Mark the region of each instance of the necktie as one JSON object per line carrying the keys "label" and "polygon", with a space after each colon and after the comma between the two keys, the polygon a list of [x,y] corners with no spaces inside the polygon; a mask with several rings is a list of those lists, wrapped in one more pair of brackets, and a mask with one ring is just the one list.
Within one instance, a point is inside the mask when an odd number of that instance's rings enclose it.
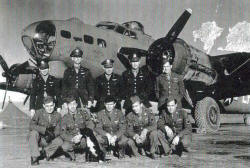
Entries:
{"label": "necktie", "polygon": [[49,123],[51,122],[51,115],[50,114],[48,115]]}

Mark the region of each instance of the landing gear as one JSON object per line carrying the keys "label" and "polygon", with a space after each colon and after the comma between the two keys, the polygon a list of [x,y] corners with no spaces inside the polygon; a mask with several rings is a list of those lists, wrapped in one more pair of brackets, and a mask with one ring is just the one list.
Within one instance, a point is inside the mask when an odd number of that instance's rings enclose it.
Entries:
{"label": "landing gear", "polygon": [[220,109],[218,105],[214,99],[210,97],[206,97],[199,101],[198,101],[195,107],[194,115],[195,117],[195,121],[200,131],[201,130],[203,132],[217,132],[220,126]]}

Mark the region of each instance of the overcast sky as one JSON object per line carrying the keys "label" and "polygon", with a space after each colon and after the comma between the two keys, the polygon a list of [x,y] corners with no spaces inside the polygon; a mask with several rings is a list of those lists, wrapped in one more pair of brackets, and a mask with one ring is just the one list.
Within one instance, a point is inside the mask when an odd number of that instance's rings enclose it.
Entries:
{"label": "overcast sky", "polygon": [[[203,45],[200,41],[195,42],[192,33],[195,30],[199,29],[204,22],[215,21],[219,27],[225,28],[222,34],[217,40],[211,52],[212,55],[218,54],[217,47],[226,45],[226,36],[230,27],[232,27],[239,22],[245,21],[250,22],[250,0],[162,0],[0,0],[0,53],[6,60],[9,65],[26,61],[29,57],[28,53],[25,50],[21,41],[21,33],[22,29],[33,22],[42,20],[51,19],[61,20],[68,19],[72,17],[78,17],[85,23],[92,24],[94,25],[100,21],[112,21],[120,23],[126,22],[132,20],[136,20],[142,23],[147,34],[152,35],[154,39],[164,36],[176,20],[186,8],[190,8],[194,11],[186,26],[180,35],[180,37],[190,44],[198,48],[202,49]],[[1,103],[2,92],[0,92],[0,101]],[[3,81],[2,77],[0,77],[0,81]],[[0,73],[3,71],[0,67]]]}

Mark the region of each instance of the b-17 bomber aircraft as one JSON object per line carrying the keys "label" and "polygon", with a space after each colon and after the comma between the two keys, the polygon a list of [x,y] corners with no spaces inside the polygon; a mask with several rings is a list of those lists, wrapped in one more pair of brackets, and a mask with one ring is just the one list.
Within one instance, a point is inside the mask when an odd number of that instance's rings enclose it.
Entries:
{"label": "b-17 bomber aircraft", "polygon": [[[67,20],[49,20],[36,22],[28,26],[23,30],[22,37],[22,42],[32,58],[31,62],[35,65],[42,60],[49,61],[51,74],[58,78],[62,78],[65,69],[73,64],[70,58],[70,52],[76,47],[82,48],[84,52],[83,60],[81,64],[90,70],[93,76],[95,77],[101,74],[103,70],[100,64],[105,58],[111,58],[115,60],[114,69],[116,73],[120,74],[129,67],[128,55],[133,52],[137,52],[143,55],[142,65],[148,68],[154,78],[161,73],[161,68],[162,54],[165,52],[171,52],[174,60],[172,70],[176,73],[183,77],[185,84],[187,93],[185,97],[187,108],[191,108],[196,123],[199,129],[209,132],[214,132],[218,130],[220,126],[220,114],[235,111],[233,112],[250,114],[250,108],[247,108],[248,104],[235,98],[248,95],[250,92],[250,80],[248,76],[250,75],[250,53],[234,53],[216,56],[211,56],[197,49],[178,37],[191,15],[192,10],[187,8],[172,27],[165,37],[155,40],[145,33],[143,25],[136,21],[127,22],[122,24],[111,22],[101,22],[94,26],[83,23],[80,19],[74,18]],[[12,65],[9,69],[3,57],[0,57],[0,63],[4,71],[3,76],[7,78],[5,83],[0,84],[0,89],[10,90],[24,93],[29,95],[32,80],[37,72],[36,66],[30,66],[28,62]],[[250,121],[250,117],[246,116],[246,121]]]}

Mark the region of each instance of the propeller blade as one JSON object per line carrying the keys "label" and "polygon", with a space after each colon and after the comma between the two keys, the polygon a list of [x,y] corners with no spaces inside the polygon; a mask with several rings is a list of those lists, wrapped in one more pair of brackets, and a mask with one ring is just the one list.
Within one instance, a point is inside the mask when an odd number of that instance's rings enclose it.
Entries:
{"label": "propeller blade", "polygon": [[151,44],[148,50],[151,54],[155,52],[155,51],[162,52],[169,48],[174,42],[180,33],[183,29],[185,25],[190,17],[192,13],[192,10],[190,9],[186,9],[183,13],[178,19],[167,34],[166,36],[157,40]]}
{"label": "propeller blade", "polygon": [[24,106],[28,100],[30,96],[31,95],[27,95],[23,103]]}
{"label": "propeller blade", "polygon": [[4,97],[2,106],[2,110],[4,107],[6,98],[8,86],[8,82],[6,77],[6,85]]}
{"label": "propeller blade", "polygon": [[1,54],[0,57],[0,65],[1,65],[3,70],[5,71],[3,72],[9,73],[9,68],[6,62],[2,56]]}
{"label": "propeller blade", "polygon": [[190,9],[186,9],[183,13],[178,19],[167,34],[165,38],[169,40],[167,41],[171,44],[175,41],[178,36],[183,29],[190,17],[192,13],[192,10]]}

